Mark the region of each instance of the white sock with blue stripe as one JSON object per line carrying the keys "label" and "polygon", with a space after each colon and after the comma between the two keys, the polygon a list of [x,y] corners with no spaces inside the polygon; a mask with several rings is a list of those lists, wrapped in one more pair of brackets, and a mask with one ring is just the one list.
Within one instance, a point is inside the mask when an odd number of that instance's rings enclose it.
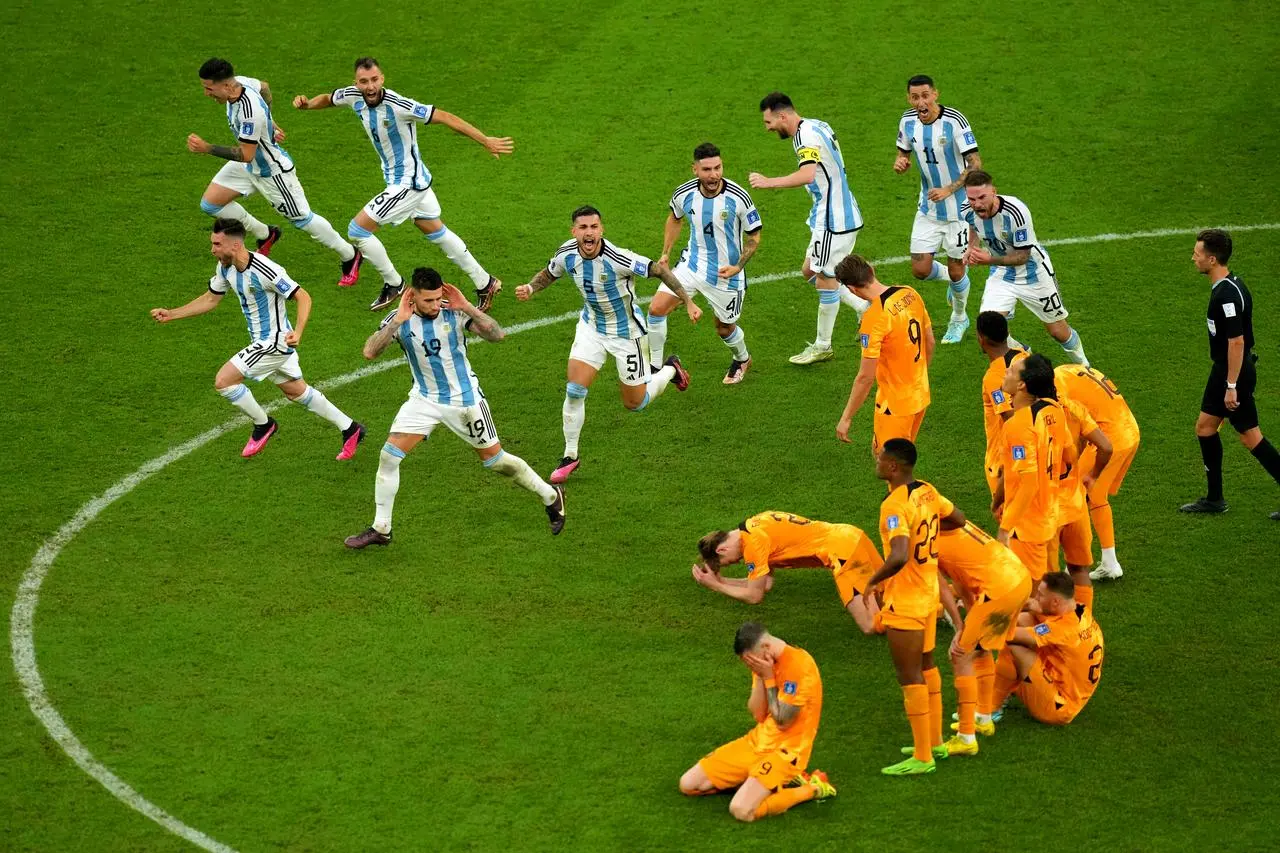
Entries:
{"label": "white sock with blue stripe", "polygon": [[[838,290],[818,290],[819,302],[815,346],[822,348],[830,348],[832,338],[841,300]],[[848,292],[847,288],[842,287],[839,289]]]}
{"label": "white sock with blue stripe", "polygon": [[931,270],[924,280],[929,281],[949,281],[950,278],[946,267],[936,260],[933,260]]}
{"label": "white sock with blue stripe", "polygon": [[249,417],[255,425],[260,426],[266,424],[269,419],[265,411],[256,400],[250,390],[242,383],[218,390],[218,393]]}
{"label": "white sock with blue stripe", "polygon": [[564,456],[574,459],[578,459],[578,451],[579,439],[585,420],[585,401],[589,388],[570,381],[566,387],[566,395],[562,410],[565,445]]}
{"label": "white sock with blue stripe", "polygon": [[344,263],[353,259],[356,251],[353,246],[342,238],[325,218],[317,214],[312,213],[305,219],[292,221],[293,226],[307,233],[322,245],[338,254],[340,258]]}
{"label": "white sock with blue stripe", "polygon": [[267,225],[250,214],[238,203],[234,201],[220,207],[209,202],[202,200],[200,204],[202,211],[216,218],[226,218],[233,219],[242,223],[248,232],[258,240],[265,240],[269,235],[269,229]]}
{"label": "white sock with blue stripe", "polygon": [[846,287],[841,285],[838,289],[840,303],[855,310],[860,318],[870,306],[870,302],[857,296]]}
{"label": "white sock with blue stripe", "polygon": [[1068,340],[1060,344],[1071,360],[1075,363],[1088,366],[1089,362],[1086,356],[1078,333],[1072,328]]}
{"label": "white sock with blue stripe", "polygon": [[666,365],[651,375],[646,384],[646,393],[641,403],[634,411],[640,411],[664,392],[675,375],[675,368],[670,365]]}
{"label": "white sock with blue stripe", "polygon": [[375,520],[372,527],[379,532],[386,534],[391,532],[393,506],[399,485],[400,478],[399,465],[406,455],[404,451],[388,442],[384,446],[380,454],[378,470],[375,481]]}
{"label": "white sock with blue stripe", "polygon": [[649,313],[647,317],[650,363],[659,364],[664,361],[664,352],[667,335],[667,316],[659,316]]}
{"label": "white sock with blue stripe", "polygon": [[727,336],[720,339],[729,347],[735,360],[739,362],[747,362],[750,358],[745,341],[745,336],[741,328],[735,326],[734,331]]}
{"label": "white sock with blue stripe", "polygon": [[542,500],[543,506],[548,506],[555,502],[557,495],[554,488],[535,473],[525,460],[515,455],[502,450],[495,456],[483,462],[484,467],[512,479],[520,486],[538,495]]}
{"label": "white sock with blue stripe", "polygon": [[366,259],[377,269],[386,284],[397,286],[403,281],[390,260],[385,248],[379,239],[370,231],[360,226],[353,219],[348,226],[348,236]]}
{"label": "white sock with blue stripe", "polygon": [[[958,281],[950,282],[949,286],[952,309],[951,321],[954,322],[967,320],[967,300],[971,284],[967,273]],[[938,266],[937,261],[934,266]]]}
{"label": "white sock with blue stripe", "polygon": [[302,405],[311,412],[329,421],[343,431],[347,430],[352,424],[353,420],[334,405],[318,390],[308,385],[305,391],[296,401]]}
{"label": "white sock with blue stripe", "polygon": [[455,264],[466,274],[470,277],[477,289],[487,286],[489,282],[490,276],[468,250],[466,245],[460,237],[446,227],[442,227],[439,231],[426,234],[427,238],[441,249],[449,260]]}

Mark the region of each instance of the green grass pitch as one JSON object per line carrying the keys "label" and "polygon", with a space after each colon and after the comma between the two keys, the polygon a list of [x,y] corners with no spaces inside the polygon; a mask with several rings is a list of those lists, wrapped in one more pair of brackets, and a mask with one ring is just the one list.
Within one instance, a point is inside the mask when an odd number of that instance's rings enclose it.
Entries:
{"label": "green grass pitch", "polygon": [[[976,760],[952,759],[928,779],[886,780],[878,772],[910,738],[885,645],[858,634],[824,572],[783,572],[765,605],[749,609],[695,586],[688,574],[698,536],[768,507],[874,528],[881,490],[868,461],[870,411],[859,414],[852,448],[833,437],[857,356],[852,313],[841,312],[835,362],[803,370],[785,363],[812,335],[817,299],[797,275],[753,287],[743,320],[756,367],[741,387],[719,384],[729,356],[710,328],[672,317],[668,349],[686,360],[694,384],[637,416],[623,411],[609,377],[592,389],[566,534],[552,541],[537,501],[481,469],[471,452],[443,432],[405,461],[392,548],[353,555],[340,542],[369,523],[378,447],[410,381],[402,366],[332,390],[331,399],[372,428],[355,461],[339,465],[331,427],[294,406],[278,413],[283,431],[260,458],[240,460],[244,425],[169,466],[113,505],[66,546],[45,579],[35,623],[36,655],[51,701],[91,752],[146,799],[235,850],[742,850],[863,849],[1210,850],[1272,848],[1279,802],[1268,766],[1277,705],[1274,597],[1280,491],[1226,431],[1227,516],[1186,519],[1173,510],[1204,489],[1192,426],[1207,365],[1203,282],[1184,234],[1053,247],[1067,305],[1093,362],[1119,384],[1142,423],[1143,448],[1114,506],[1125,579],[1097,592],[1109,652],[1099,693],[1071,727],[1048,730],[1016,710]],[[893,142],[908,75],[932,73],[946,102],[969,116],[998,187],[1027,201],[1042,239],[1280,222],[1280,146],[1274,128],[1280,18],[1263,3],[989,3],[976,5],[623,3],[347,4],[52,3],[0,11],[6,98],[0,216],[1,576],[7,612],[36,550],[86,503],[156,456],[231,418],[211,384],[216,368],[245,342],[236,306],[162,328],[146,312],[197,296],[212,268],[199,196],[221,162],[185,151],[187,133],[228,142],[220,107],[202,96],[194,70],[211,54],[269,82],[311,205],[340,229],[380,187],[376,157],[346,112],[297,113],[283,101],[347,83],[355,56],[377,55],[392,87],[516,139],[516,155],[498,162],[442,127],[421,134],[448,224],[508,286],[494,312],[507,325],[574,310],[578,294],[564,282],[523,305],[511,295],[567,236],[569,209],[594,202],[617,244],[656,256],[669,192],[686,179],[693,145],[716,141],[732,178],[791,171],[791,149],[761,128],[757,100],[775,88],[836,128],[867,223],[857,250],[874,259],[906,254],[918,176],[892,174]],[[705,751],[747,730],[745,672],[730,653],[733,630],[752,617],[817,657],[827,692],[813,764],[828,771],[840,796],[746,828],[730,818],[726,798],[682,799],[675,781]],[[43,851],[179,850],[191,845],[118,801],[71,762],[29,710],[13,667],[0,667],[0,848]],[[545,473],[561,452],[560,408],[571,325],[562,322],[472,350],[504,444]],[[919,472],[986,524],[978,386],[984,362],[970,336],[936,355]],[[289,227],[274,254],[317,300],[301,359],[311,382],[352,372],[377,318],[365,310],[378,276],[370,267],[355,292],[338,291],[333,256]],[[1280,436],[1280,230],[1239,231],[1232,265],[1256,294],[1262,427]],[[754,192],[766,229],[750,274],[798,271],[808,197],[795,190]],[[454,271],[428,242],[404,226],[382,235],[402,271],[424,262]],[[1062,353],[1021,311],[1013,330],[1058,361]],[[922,283],[937,326],[947,317],[941,286]],[[883,281],[913,283],[900,263],[880,269]]]}

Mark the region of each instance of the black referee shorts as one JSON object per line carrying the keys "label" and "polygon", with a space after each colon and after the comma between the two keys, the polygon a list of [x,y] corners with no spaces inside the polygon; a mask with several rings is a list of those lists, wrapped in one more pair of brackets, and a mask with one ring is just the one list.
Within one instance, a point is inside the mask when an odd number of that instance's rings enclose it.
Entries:
{"label": "black referee shorts", "polygon": [[1227,388],[1227,369],[1225,364],[1220,365],[1215,363],[1208,378],[1202,399],[1201,411],[1209,415],[1226,419],[1239,434],[1259,426],[1257,409],[1254,394],[1256,383],[1256,370],[1253,364],[1254,358],[1251,353],[1242,366],[1237,382],[1237,393],[1239,405],[1234,411],[1229,411],[1225,405],[1224,398]]}

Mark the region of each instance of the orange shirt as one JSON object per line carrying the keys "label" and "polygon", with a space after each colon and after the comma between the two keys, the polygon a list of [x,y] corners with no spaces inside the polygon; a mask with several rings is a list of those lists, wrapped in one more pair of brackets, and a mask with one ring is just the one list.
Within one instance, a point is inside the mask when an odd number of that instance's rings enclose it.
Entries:
{"label": "orange shirt", "polygon": [[937,540],[938,564],[941,571],[968,594],[971,600],[980,600],[983,593],[993,600],[1011,592],[1021,583],[1031,581],[1028,570],[1011,550],[971,522],[966,521],[963,528],[941,532]]}
{"label": "orange shirt", "polygon": [[[766,754],[784,748],[800,756],[800,766],[807,765],[819,725],[823,698],[822,683],[816,663],[810,654],[799,647],[788,645],[774,664],[774,683],[765,686],[777,686],[779,701],[801,709],[787,729],[781,729],[770,715],[747,734],[747,740],[757,754]],[[752,674],[752,690],[760,676]]]}
{"label": "orange shirt", "polygon": [[931,322],[922,298],[914,289],[904,286],[891,286],[865,311],[859,330],[863,358],[878,359],[876,371],[877,390],[875,402],[890,414],[907,415],[922,411],[930,404],[930,395],[926,354],[926,332],[931,330]]}
{"label": "orange shirt", "polygon": [[[871,565],[879,556],[863,532],[855,526],[811,520],[794,514],[776,511],[766,511],[751,517],[741,524],[743,560],[746,565],[749,579],[763,578],[774,568],[801,567],[825,567],[838,570],[852,560],[866,564],[868,578],[881,564]],[[858,539],[866,541],[866,547],[862,546]]]}
{"label": "orange shirt", "polygon": [[1103,374],[1092,368],[1074,364],[1066,364],[1055,368],[1055,379],[1060,399],[1067,398],[1077,401],[1084,406],[1117,450],[1137,445],[1140,437],[1137,421],[1115,384]]}
{"label": "orange shirt", "polygon": [[1094,618],[1092,610],[1093,588],[1076,586],[1075,591],[1076,606],[1074,611],[1051,617],[1040,617],[1039,622],[1033,629],[1037,642],[1039,658],[1046,673],[1073,713],[1077,713],[1093,694],[1100,679],[1104,653],[1104,640],[1102,630]]}
{"label": "orange shirt", "polygon": [[1081,479],[1084,472],[1078,462],[1084,436],[1092,433],[1100,427],[1090,415],[1086,408],[1077,401],[1068,398],[1061,401],[1061,405],[1066,417],[1065,422],[1074,454],[1071,458],[1070,467],[1065,470],[1060,481],[1059,526],[1088,517],[1087,494]]}
{"label": "orange shirt", "polygon": [[1003,427],[1003,462],[1005,474],[1005,505],[1001,526],[1026,542],[1038,543],[1050,541],[1059,530],[1058,517],[1059,483],[1069,464],[1074,464],[1075,456],[1065,422],[1065,413],[1056,401],[1039,399],[1016,411]]}
{"label": "orange shirt", "polygon": [[892,540],[904,537],[908,539],[907,563],[884,584],[884,610],[914,618],[933,618],[939,601],[938,584],[938,554],[935,541],[940,529],[940,519],[951,514],[955,507],[929,483],[917,480],[893,489],[881,504],[880,527],[884,553],[890,554]]}
{"label": "orange shirt", "polygon": [[982,384],[982,399],[984,419],[984,430],[986,438],[986,467],[993,470],[999,468],[1003,459],[1001,443],[1001,434],[1004,422],[1002,415],[1013,411],[1012,402],[1002,389],[1003,379],[1007,370],[1012,364],[1025,358],[1028,354],[1027,350],[1010,348],[1003,356],[992,361],[983,377]]}

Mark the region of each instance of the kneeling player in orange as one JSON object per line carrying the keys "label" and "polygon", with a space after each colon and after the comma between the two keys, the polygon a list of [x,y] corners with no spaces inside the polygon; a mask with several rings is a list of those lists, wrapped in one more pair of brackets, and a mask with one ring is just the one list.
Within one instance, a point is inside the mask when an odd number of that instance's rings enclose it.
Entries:
{"label": "kneeling player in orange", "polygon": [[816,663],[808,653],[769,634],[762,624],[749,621],[738,630],[734,643],[734,652],[752,672],[752,688],[747,707],[758,724],[748,734],[714,750],[683,774],[679,782],[682,794],[697,796],[737,788],[729,807],[734,817],[743,822],[780,814],[798,803],[835,796],[836,791],[821,770],[805,773],[819,725],[822,703],[822,684]]}
{"label": "kneeling player in orange", "polygon": [[1032,584],[1029,572],[1013,552],[972,523],[966,522],[962,529],[942,532],[937,539],[938,565],[941,572],[953,582],[967,605],[963,617],[945,583],[940,586],[942,597],[956,630],[950,649],[958,706],[957,734],[944,744],[949,755],[976,755],[979,750],[975,734],[979,731],[986,735],[995,733],[991,715],[994,710],[994,661],[991,653],[1002,649],[1016,628],[1018,616],[1030,596]]}
{"label": "kneeling player in orange", "polygon": [[1100,679],[1104,653],[1104,637],[1092,611],[1093,591],[1087,576],[1078,586],[1067,573],[1053,572],[1043,578],[1031,603],[1032,616],[1030,625],[1017,628],[997,666],[995,702],[1002,704],[1011,693],[1019,698],[1033,717],[1046,724],[1065,725],[1074,719],[1092,696]]}
{"label": "kneeling player in orange", "polygon": [[880,525],[886,561],[868,581],[864,593],[869,599],[883,583],[883,606],[877,617],[884,625],[912,733],[911,757],[882,769],[883,774],[901,776],[935,772],[935,758],[948,756],[942,741],[941,677],[933,657],[939,596],[936,538],[943,525],[952,528],[964,525],[964,516],[930,484],[913,478],[918,453],[913,443],[898,437],[885,442],[876,461],[876,476],[888,483],[890,491],[881,506]]}
{"label": "kneeling player in orange", "polygon": [[[712,532],[703,537],[698,545],[702,563],[692,566],[693,579],[701,585],[749,604],[758,604],[772,587],[774,568],[826,567],[831,569],[843,605],[866,634],[874,633],[874,614],[861,594],[869,577],[883,562],[873,542],[856,526],[811,520],[791,513],[767,511],[752,516],[733,530]],[[745,561],[748,574],[746,578],[727,578],[720,575],[720,567]]]}

